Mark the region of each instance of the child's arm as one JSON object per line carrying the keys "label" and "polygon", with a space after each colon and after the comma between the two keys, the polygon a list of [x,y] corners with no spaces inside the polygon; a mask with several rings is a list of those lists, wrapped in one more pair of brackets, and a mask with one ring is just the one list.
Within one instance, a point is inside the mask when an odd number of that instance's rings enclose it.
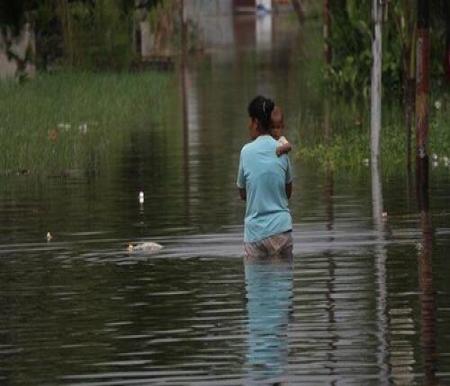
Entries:
{"label": "child's arm", "polygon": [[278,146],[277,147],[276,152],[277,156],[281,156],[282,154],[286,154],[288,153],[292,150],[292,146],[283,135],[279,140],[280,145]]}
{"label": "child's arm", "polygon": [[276,152],[277,155],[280,156],[283,154],[285,154],[289,153],[292,149],[292,147],[290,143],[289,142],[285,144],[277,147]]}

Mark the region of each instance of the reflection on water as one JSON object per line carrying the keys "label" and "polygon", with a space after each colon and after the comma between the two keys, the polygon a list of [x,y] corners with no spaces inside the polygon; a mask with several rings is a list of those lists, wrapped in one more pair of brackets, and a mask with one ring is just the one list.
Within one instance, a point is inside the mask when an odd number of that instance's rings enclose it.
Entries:
{"label": "reflection on water", "polygon": [[436,303],[435,292],[433,282],[432,256],[433,232],[431,220],[431,215],[429,211],[429,171],[428,158],[419,161],[417,165],[416,177],[417,181],[417,198],[420,215],[420,225],[422,236],[418,257],[418,265],[420,296],[421,330],[421,344],[423,352],[423,363],[425,371],[424,385],[429,386],[433,386],[438,384],[438,380],[436,376],[437,367],[436,358]]}
{"label": "reflection on water", "polygon": [[245,275],[247,298],[248,332],[247,366],[249,367],[249,384],[256,385],[270,385],[287,380],[288,342],[288,327],[289,317],[292,313],[293,283],[293,261],[291,259],[286,261],[260,262],[246,262],[245,267]]}
{"label": "reflection on water", "polygon": [[388,384],[388,379],[389,373],[387,359],[388,352],[387,347],[387,328],[386,303],[387,299],[386,276],[386,262],[387,256],[385,248],[382,242],[384,238],[385,219],[388,213],[383,211],[383,199],[382,186],[380,172],[380,166],[376,158],[372,156],[371,165],[372,208],[374,226],[377,239],[380,243],[375,246],[375,271],[377,287],[377,308],[378,338],[379,342],[377,363],[380,371],[380,384]]}

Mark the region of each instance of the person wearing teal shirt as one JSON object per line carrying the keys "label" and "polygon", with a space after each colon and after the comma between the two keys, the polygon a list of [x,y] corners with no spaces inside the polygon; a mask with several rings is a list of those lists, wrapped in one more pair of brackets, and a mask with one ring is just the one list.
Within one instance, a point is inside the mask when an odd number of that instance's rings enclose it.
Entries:
{"label": "person wearing teal shirt", "polygon": [[241,198],[246,201],[245,223],[244,230],[244,249],[248,259],[256,259],[284,255],[288,256],[292,255],[292,220],[288,204],[292,189],[292,177],[290,161],[286,154],[280,156],[276,155],[277,141],[270,135],[271,123],[271,115],[275,104],[269,99],[259,95],[251,101],[248,107],[250,136],[253,141],[245,145],[241,150],[237,182]]}

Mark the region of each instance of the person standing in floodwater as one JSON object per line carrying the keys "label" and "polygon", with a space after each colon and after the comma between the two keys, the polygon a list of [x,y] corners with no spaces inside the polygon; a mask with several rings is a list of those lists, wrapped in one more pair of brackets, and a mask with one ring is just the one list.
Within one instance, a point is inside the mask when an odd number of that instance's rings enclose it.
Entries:
{"label": "person standing in floodwater", "polygon": [[248,107],[250,136],[253,141],[245,145],[241,150],[237,181],[237,185],[241,198],[246,201],[244,236],[244,247],[246,261],[250,261],[276,257],[292,258],[292,220],[288,204],[292,189],[292,177],[290,161],[286,154],[277,157],[277,142],[271,135],[271,115],[275,106],[272,100],[258,95],[250,103]]}

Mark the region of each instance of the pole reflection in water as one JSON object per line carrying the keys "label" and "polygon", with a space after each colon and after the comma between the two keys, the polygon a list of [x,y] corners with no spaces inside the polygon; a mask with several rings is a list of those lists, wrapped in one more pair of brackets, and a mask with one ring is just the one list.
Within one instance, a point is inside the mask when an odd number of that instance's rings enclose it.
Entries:
{"label": "pole reflection in water", "polygon": [[292,312],[293,290],[293,258],[266,261],[246,262],[245,267],[246,290],[247,295],[248,329],[248,347],[247,354],[248,380],[247,385],[278,385],[287,381],[288,340],[287,331],[290,316]]}
{"label": "pole reflection in water", "polygon": [[[336,319],[335,314],[336,302],[334,296],[335,292],[336,270],[336,262],[331,249],[325,252],[328,263],[328,278],[326,282],[327,291],[326,295],[328,318],[328,331],[330,338],[327,354],[327,365],[325,366],[329,371],[329,375],[335,375],[336,371],[336,354],[338,338],[335,332]],[[326,229],[329,233],[328,240],[331,244],[335,241],[334,230],[334,177],[333,170],[330,164],[327,164],[325,172],[324,191],[325,217]],[[332,144],[332,130],[330,104],[329,99],[324,99],[324,136],[326,145],[329,146]],[[330,385],[335,386],[337,381],[332,381]]]}
{"label": "pole reflection in water", "polygon": [[438,384],[436,372],[436,301],[433,283],[432,260],[432,245],[433,235],[431,219],[429,211],[428,176],[428,158],[417,160],[417,196],[420,213],[420,223],[422,234],[422,241],[420,247],[420,252],[418,258],[418,267],[420,294],[421,324],[421,343],[423,355],[425,377],[424,386],[433,386]]}
{"label": "pole reflection in water", "polygon": [[388,354],[388,346],[386,337],[388,328],[386,313],[386,302],[387,298],[386,279],[386,250],[383,244],[384,240],[385,226],[383,219],[383,200],[381,179],[380,172],[380,167],[377,157],[372,157],[371,161],[372,203],[372,209],[375,232],[378,242],[375,246],[375,264],[377,295],[377,303],[378,345],[377,363],[379,371],[379,380],[380,384],[387,384],[389,379]]}

